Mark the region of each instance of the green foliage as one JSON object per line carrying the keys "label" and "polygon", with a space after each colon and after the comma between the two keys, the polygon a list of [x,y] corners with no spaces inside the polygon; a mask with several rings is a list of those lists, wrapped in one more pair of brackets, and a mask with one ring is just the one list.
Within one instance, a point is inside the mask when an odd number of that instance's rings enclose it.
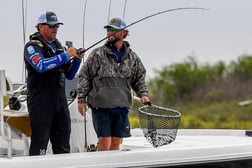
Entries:
{"label": "green foliage", "polygon": [[252,117],[251,112],[247,111],[252,109],[252,107],[249,106],[245,107],[238,106],[238,105],[237,101],[229,101],[227,102],[220,102],[208,104],[199,104],[195,103],[189,104],[179,108],[182,112],[181,127],[186,128],[213,128],[238,129],[236,128],[243,129],[251,129],[252,123],[250,124]]}
{"label": "green foliage", "polygon": [[130,127],[133,128],[140,128],[140,124],[139,119],[138,117],[130,117]]}
{"label": "green foliage", "polygon": [[222,79],[224,75],[226,70],[225,65],[222,61],[213,66],[208,65],[202,66],[198,65],[194,58],[190,57],[183,63],[179,63],[164,67],[161,71],[157,72],[157,76],[152,80],[150,80],[148,84],[149,86],[151,95],[154,100],[159,102],[163,104],[166,102],[173,104],[180,101],[186,101],[190,98],[190,94],[194,92],[196,88],[202,87],[212,82],[217,81]]}
{"label": "green foliage", "polygon": [[[194,129],[192,128],[211,129],[217,129],[215,128],[224,129],[252,129],[252,104],[244,107],[239,106],[237,101],[225,101],[221,102],[217,102],[209,104],[199,103],[189,103],[185,105],[181,105],[173,108],[181,112],[181,117],[180,128],[187,129],[187,128]],[[131,128],[139,128],[140,126],[139,119],[138,115],[130,118]]]}
{"label": "green foliage", "polygon": [[239,58],[238,59],[237,63],[233,61],[230,65],[230,68],[232,68],[233,74],[240,77],[242,79],[247,79],[252,77],[252,57],[248,55],[244,55]]}
{"label": "green foliage", "polygon": [[[164,67],[161,71],[157,71],[157,75],[148,82],[149,92],[149,96],[152,102],[161,106],[176,109],[182,113],[180,128],[213,128],[252,129],[252,106],[240,107],[237,102],[248,98],[252,98],[252,56],[241,56],[237,62],[233,61],[227,66],[222,62],[212,65],[207,64],[205,65],[199,65],[194,58],[190,57],[183,63],[179,63]],[[138,115],[136,115],[136,108],[130,115],[132,125],[131,126],[132,128],[139,127]]]}

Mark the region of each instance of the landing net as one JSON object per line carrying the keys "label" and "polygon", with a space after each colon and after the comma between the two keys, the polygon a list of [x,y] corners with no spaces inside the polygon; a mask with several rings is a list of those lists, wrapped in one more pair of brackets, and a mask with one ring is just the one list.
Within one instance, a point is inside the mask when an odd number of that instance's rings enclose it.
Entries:
{"label": "landing net", "polygon": [[143,106],[138,109],[141,129],[143,130],[144,135],[149,143],[151,143],[154,147],[158,147],[172,143],[175,139],[177,134],[177,130],[179,126],[180,122],[181,115],[178,111],[171,109],[157,106],[153,105],[149,106],[150,105],[146,105],[144,106]]}

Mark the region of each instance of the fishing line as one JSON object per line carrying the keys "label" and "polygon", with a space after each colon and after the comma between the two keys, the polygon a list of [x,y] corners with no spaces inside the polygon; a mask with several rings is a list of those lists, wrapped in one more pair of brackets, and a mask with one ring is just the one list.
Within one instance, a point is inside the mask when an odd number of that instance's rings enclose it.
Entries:
{"label": "fishing line", "polygon": [[[206,8],[192,7],[185,7],[183,8],[175,8],[162,11],[149,15],[134,22],[133,22],[127,26],[123,29],[120,30],[120,31],[132,26],[142,21],[158,15],[163,14],[169,12],[183,10],[210,10]],[[82,48],[78,49],[77,52],[79,55],[83,53],[100,43],[110,37],[117,33],[117,32],[113,33],[111,35],[107,36],[102,39],[98,41],[92,45],[88,47],[83,51]]]}

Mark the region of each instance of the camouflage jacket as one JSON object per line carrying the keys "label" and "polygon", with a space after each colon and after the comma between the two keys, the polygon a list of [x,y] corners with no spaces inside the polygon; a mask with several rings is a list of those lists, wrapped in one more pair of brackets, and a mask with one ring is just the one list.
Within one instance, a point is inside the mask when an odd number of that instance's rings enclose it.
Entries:
{"label": "camouflage jacket", "polygon": [[77,89],[78,103],[87,102],[90,107],[97,108],[110,108],[125,107],[129,108],[132,106],[132,102],[131,89],[135,91],[138,97],[147,96],[148,92],[145,80],[146,71],[140,59],[135,52],[131,50],[128,42],[124,41],[123,46],[125,50],[121,63],[118,67],[117,60],[117,56],[112,53],[111,47],[108,43],[92,51],[80,70],[78,77],[78,84]]}

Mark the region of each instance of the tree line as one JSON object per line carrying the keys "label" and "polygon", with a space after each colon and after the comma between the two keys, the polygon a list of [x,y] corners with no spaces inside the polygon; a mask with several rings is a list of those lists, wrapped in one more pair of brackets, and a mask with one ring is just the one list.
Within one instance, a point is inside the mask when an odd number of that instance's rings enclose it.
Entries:
{"label": "tree line", "polygon": [[171,106],[176,105],[194,102],[196,101],[198,102],[209,103],[217,101],[223,101],[232,100],[243,99],[251,95],[252,91],[252,55],[243,55],[236,60],[238,61],[233,61],[229,64],[225,64],[222,60],[212,65],[209,64],[201,65],[192,57],[188,57],[184,62],[178,63],[163,67],[161,70],[154,72],[156,73],[155,77],[149,80],[148,83],[149,91],[152,101],[157,102],[161,105],[167,105]]}

